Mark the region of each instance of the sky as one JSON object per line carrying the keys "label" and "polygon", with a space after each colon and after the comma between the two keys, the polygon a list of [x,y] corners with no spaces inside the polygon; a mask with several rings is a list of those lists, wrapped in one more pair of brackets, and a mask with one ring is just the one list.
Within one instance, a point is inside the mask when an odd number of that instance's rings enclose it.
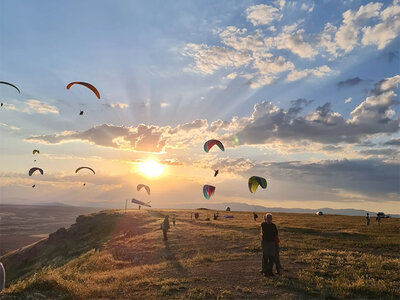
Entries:
{"label": "sky", "polygon": [[[352,208],[400,214],[399,94],[400,74],[400,1],[210,1],[46,1],[2,0],[0,4],[0,80],[16,85],[22,91],[0,83],[0,101],[4,103],[0,110],[0,193],[2,203],[31,203],[62,202],[70,205],[124,207],[126,199],[135,198],[151,203],[153,207],[179,207],[185,204],[237,202],[270,207],[305,208]],[[148,177],[138,167],[151,159],[165,168],[160,176]],[[269,187],[249,193],[248,178],[252,176],[266,177]],[[213,147],[207,154],[202,147],[208,139],[218,139],[225,145],[225,152]],[[76,81],[89,82],[97,88],[101,96],[100,101],[91,90],[79,85],[66,89],[67,84]],[[209,201],[202,196],[205,184],[217,187]],[[41,167],[45,174],[27,175],[30,167]],[[135,188],[141,183],[151,187],[151,196]],[[74,173],[81,165],[94,168],[96,175],[87,170]],[[40,154],[32,155],[34,149],[40,150]]]}

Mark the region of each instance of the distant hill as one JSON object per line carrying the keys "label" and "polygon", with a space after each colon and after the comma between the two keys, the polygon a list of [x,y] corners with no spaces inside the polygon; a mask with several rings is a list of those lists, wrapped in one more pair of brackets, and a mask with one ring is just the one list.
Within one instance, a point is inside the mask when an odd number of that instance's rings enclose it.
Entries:
{"label": "distant hill", "polygon": [[32,205],[48,206],[54,206],[63,207],[67,206],[69,207],[73,205],[69,205],[61,202],[48,202],[46,203],[37,203]]}
{"label": "distant hill", "polygon": [[[343,209],[321,208],[314,209],[294,208],[272,207],[268,207],[257,205],[251,205],[244,203],[210,203],[206,205],[203,203],[195,203],[187,204],[183,204],[175,205],[181,208],[190,209],[194,209],[198,207],[203,207],[205,206],[210,209],[219,210],[225,210],[229,206],[232,211],[246,211],[269,212],[299,213],[315,214],[317,211],[321,211],[325,214],[343,215],[354,216],[365,216],[368,212],[371,216],[375,216],[377,212],[373,212],[364,210],[356,209]],[[384,212],[394,218],[400,218],[400,215],[396,214],[392,214],[386,211]]]}

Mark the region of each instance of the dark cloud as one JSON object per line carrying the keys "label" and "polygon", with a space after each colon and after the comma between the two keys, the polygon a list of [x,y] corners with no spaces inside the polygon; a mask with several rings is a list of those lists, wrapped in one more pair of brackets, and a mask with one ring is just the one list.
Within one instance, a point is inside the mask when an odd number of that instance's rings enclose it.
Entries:
{"label": "dark cloud", "polygon": [[156,126],[149,126],[141,124],[135,128],[131,128],[122,126],[117,126],[106,124],[102,124],[82,132],[64,132],[60,134],[35,136],[30,137],[25,140],[53,144],[77,140],[86,141],[101,146],[119,148],[129,148],[133,150],[151,152],[161,152],[165,145],[166,140],[162,138],[163,129]]}
{"label": "dark cloud", "polygon": [[365,80],[362,79],[358,77],[353,77],[355,78],[350,78],[343,81],[338,82],[337,85],[340,88],[348,87],[352,87],[357,85],[365,81]]}
{"label": "dark cloud", "polygon": [[[310,163],[305,163],[297,161],[275,163],[265,163],[264,166],[270,175],[272,179],[286,180],[290,179],[300,183],[314,184],[318,186],[330,189],[341,189],[355,191],[369,196],[373,195],[399,193],[400,185],[399,186],[400,175],[399,170],[400,164],[396,163],[386,163],[380,160],[369,159],[365,160],[328,160]],[[400,201],[400,197],[396,198]]]}
{"label": "dark cloud", "polygon": [[309,100],[301,98],[297,99],[290,102],[291,106],[288,110],[288,114],[295,114],[293,115],[299,114],[302,110],[313,102],[313,100]]}
{"label": "dark cloud", "polygon": [[390,146],[400,146],[400,138],[393,138],[391,139],[383,144],[383,145]]}
{"label": "dark cloud", "polygon": [[394,156],[400,153],[399,152],[399,151],[395,149],[389,148],[386,148],[382,149],[373,149],[363,150],[359,151],[360,154],[370,156],[370,155],[381,156]]}
{"label": "dark cloud", "polygon": [[[350,113],[350,118],[346,119],[337,112],[332,111],[330,103],[326,103],[322,106],[318,106],[315,111],[309,113],[304,116],[300,116],[292,114],[278,107],[272,103],[265,101],[254,106],[254,110],[252,116],[241,123],[242,127],[236,134],[241,144],[263,144],[268,141],[275,140],[293,141],[306,140],[322,143],[330,144],[334,144],[343,142],[348,143],[357,143],[373,134],[384,133],[390,134],[398,132],[399,128],[399,118],[393,118],[394,111],[393,107],[399,103],[395,98],[396,94],[394,92],[400,81],[400,76],[398,75],[391,78],[386,79],[375,86],[375,94],[367,98]],[[234,139],[232,135],[225,140],[230,141]]]}

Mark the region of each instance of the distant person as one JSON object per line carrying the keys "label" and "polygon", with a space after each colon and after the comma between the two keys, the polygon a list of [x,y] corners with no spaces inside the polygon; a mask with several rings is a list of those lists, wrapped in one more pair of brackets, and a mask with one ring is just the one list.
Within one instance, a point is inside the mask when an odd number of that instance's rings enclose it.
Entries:
{"label": "distant person", "polygon": [[167,215],[162,223],[161,226],[162,232],[163,230],[163,235],[164,241],[167,241],[167,233],[170,228],[169,220],[169,216]]}
{"label": "distant person", "polygon": [[376,218],[376,220],[380,226],[381,221],[381,217],[379,214]]}
{"label": "distant person", "polygon": [[194,215],[195,219],[197,220],[199,217],[199,213],[196,212]]}
{"label": "distant person", "polygon": [[191,220],[193,216],[193,212],[191,212],[190,216]]}
{"label": "distant person", "polygon": [[369,226],[370,224],[370,218],[369,213],[367,213],[366,220],[366,225]]}
{"label": "distant person", "polygon": [[258,216],[254,211],[253,214],[254,221],[257,221]]}
{"label": "distant person", "polygon": [[175,226],[176,219],[174,215],[172,218],[173,226]]}
{"label": "distant person", "polygon": [[231,209],[232,208],[228,207],[227,206],[226,211],[231,211]]}
{"label": "distant person", "polygon": [[138,209],[141,210],[141,205],[140,206],[139,204]]}
{"label": "distant person", "polygon": [[268,213],[264,217],[265,222],[261,223],[262,245],[263,256],[262,257],[262,273],[266,276],[273,276],[272,270],[275,259],[275,239],[278,235],[278,231],[276,225],[272,223],[272,214]]}
{"label": "distant person", "polygon": [[275,249],[274,247],[275,254],[274,257],[274,261],[276,268],[277,274],[281,274],[281,271],[282,267],[280,262],[280,258],[279,254],[280,250],[280,245],[279,247],[280,240],[278,235],[277,234],[274,240]]}

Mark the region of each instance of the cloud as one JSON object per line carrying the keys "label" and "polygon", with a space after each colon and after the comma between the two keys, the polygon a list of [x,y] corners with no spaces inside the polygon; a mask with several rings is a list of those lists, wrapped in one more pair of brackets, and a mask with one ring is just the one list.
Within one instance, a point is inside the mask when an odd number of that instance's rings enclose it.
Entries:
{"label": "cloud", "polygon": [[350,103],[352,101],[352,97],[347,97],[349,98],[345,99],[344,103]]}
{"label": "cloud", "polygon": [[169,103],[165,102],[160,102],[160,107],[163,108],[164,108],[170,105]]}
{"label": "cloud", "polygon": [[395,149],[389,148],[383,148],[381,149],[371,149],[363,150],[359,151],[360,154],[368,156],[395,156],[399,154],[399,151]]}
{"label": "cloud", "polygon": [[123,109],[128,108],[128,104],[122,103],[116,102],[118,103],[112,103],[108,104],[110,103],[102,104],[105,106],[109,108],[116,108]]}
{"label": "cloud", "polygon": [[400,138],[394,138],[390,139],[391,140],[385,142],[383,145],[388,146],[400,146]]}
{"label": "cloud", "polygon": [[300,8],[300,9],[305,11],[312,12],[315,6],[315,4],[313,3],[307,5],[306,3],[302,3],[301,7]]}
{"label": "cloud", "polygon": [[226,76],[227,78],[232,80],[236,78],[237,77],[237,73],[236,72],[232,72],[234,73],[231,73]]}
{"label": "cloud", "polygon": [[343,81],[338,82],[337,85],[340,88],[348,87],[352,87],[357,85],[363,82],[364,82],[364,80],[358,77],[353,77],[355,78],[350,78]]}
{"label": "cloud", "polygon": [[371,45],[376,45],[379,50],[384,48],[395,38],[396,38],[400,31],[400,3],[398,0],[394,0],[393,5],[388,7],[381,12],[379,18],[381,22],[373,26],[368,26],[362,29],[363,33],[362,41],[361,41],[364,46]]}
{"label": "cloud", "polygon": [[24,102],[24,106],[22,105],[15,106],[14,104],[7,104],[5,105],[5,109],[10,110],[31,114],[59,114],[59,111],[57,107],[48,104],[35,99],[31,99]]}
{"label": "cloud", "polygon": [[354,49],[358,42],[358,35],[362,25],[370,19],[378,16],[383,3],[372,3],[372,2],[365,5],[361,5],[358,11],[347,10],[347,11],[343,13],[343,20],[341,25],[335,35],[335,40],[338,46],[345,52],[349,52]]}
{"label": "cloud", "polygon": [[304,116],[297,116],[278,107],[274,104],[268,101],[264,101],[255,105],[253,113],[250,118],[244,118],[236,122],[238,125],[237,132],[233,135],[227,137],[227,140],[233,141],[235,134],[239,139],[241,144],[263,144],[273,140],[295,141],[302,140],[307,140],[320,143],[357,143],[371,135],[381,133],[394,133],[399,131],[399,120],[393,117],[394,113],[393,106],[397,105],[395,90],[400,81],[400,76],[398,75],[391,78],[387,78],[376,85],[374,89],[377,94],[366,98],[363,102],[350,113],[350,118],[346,120],[343,116],[336,112],[333,112],[329,103],[317,107],[315,111],[309,113]]}
{"label": "cloud", "polygon": [[20,128],[15,126],[6,124],[4,123],[0,123],[0,128],[4,128],[12,131],[19,131],[20,129]]}
{"label": "cloud", "polygon": [[247,65],[251,60],[250,56],[246,53],[228,49],[223,47],[212,46],[193,44],[187,44],[183,52],[183,55],[192,57],[195,61],[195,66],[192,68],[186,70],[198,72],[207,74],[211,74],[215,71],[222,67],[238,67]]}
{"label": "cloud", "polygon": [[[276,163],[264,163],[266,171],[275,179],[279,179],[287,181],[292,180],[298,183],[306,183],[326,189],[342,189],[359,192],[365,195],[382,195],[395,194],[399,193],[399,187],[398,183],[400,179],[399,169],[400,164],[396,163],[387,163],[380,160],[373,159],[361,160],[329,160],[313,162],[302,162],[296,161]],[[392,198],[395,199],[400,200],[397,196]]]}
{"label": "cloud", "polygon": [[279,9],[272,6],[263,4],[261,4],[257,5],[251,6],[246,9],[246,16],[247,20],[251,22],[254,26],[262,25],[266,25],[276,20],[280,20],[282,18],[282,14],[279,11]]}
{"label": "cloud", "polygon": [[306,77],[312,76],[317,77],[324,77],[334,72],[326,65],[324,65],[313,69],[295,70],[293,70],[287,75],[286,80],[289,81],[296,81]]}

